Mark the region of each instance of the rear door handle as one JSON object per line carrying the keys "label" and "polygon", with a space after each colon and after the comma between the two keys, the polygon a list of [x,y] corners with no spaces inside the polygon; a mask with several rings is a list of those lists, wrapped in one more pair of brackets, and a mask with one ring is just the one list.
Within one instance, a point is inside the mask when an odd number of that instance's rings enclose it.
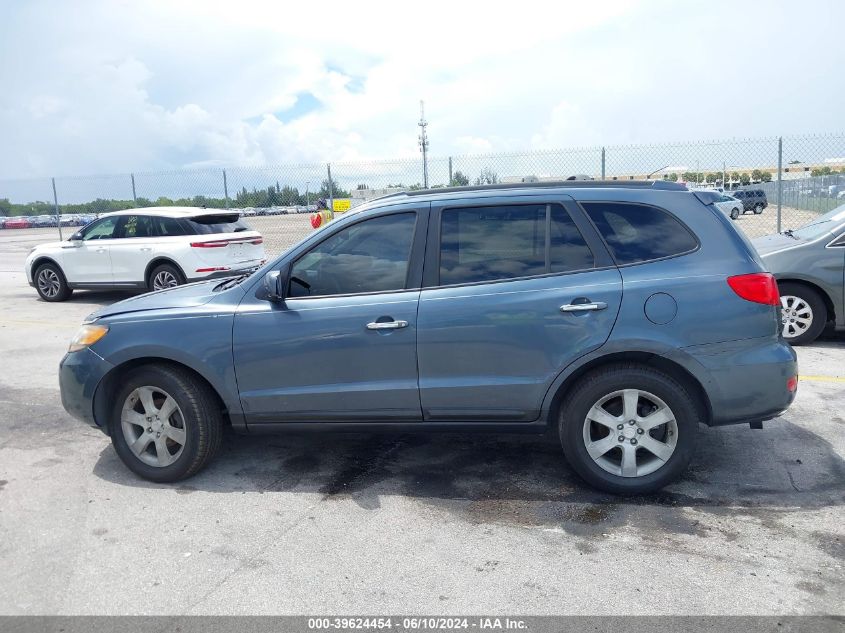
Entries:
{"label": "rear door handle", "polygon": [[151,251],[153,249],[150,247],[142,247],[141,246],[140,251],[145,252]]}
{"label": "rear door handle", "polygon": [[409,325],[408,321],[402,320],[396,320],[398,321],[376,322],[371,322],[366,325],[367,330],[379,330],[398,329],[407,327]]}
{"label": "rear door handle", "polygon": [[560,311],[566,313],[572,312],[593,311],[606,309],[608,305],[604,302],[587,302],[589,303],[567,304],[560,306]]}

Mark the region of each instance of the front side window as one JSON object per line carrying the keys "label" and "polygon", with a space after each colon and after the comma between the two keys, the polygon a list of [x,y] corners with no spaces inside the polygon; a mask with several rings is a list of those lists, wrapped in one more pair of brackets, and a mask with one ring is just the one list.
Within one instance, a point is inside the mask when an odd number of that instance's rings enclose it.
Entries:
{"label": "front side window", "polygon": [[85,241],[104,239],[113,239],[115,236],[115,230],[118,222],[119,216],[111,216],[94,222],[85,229],[82,239]]}
{"label": "front side window", "polygon": [[289,296],[300,297],[394,291],[405,288],[416,219],[416,213],[411,212],[383,216],[360,222],[339,231],[326,239],[298,259],[291,268]]}
{"label": "front side window", "polygon": [[647,205],[613,202],[584,202],[583,206],[605,240],[618,265],[633,264],[687,253],[697,248],[697,240],[682,223],[666,211]]}
{"label": "front side window", "polygon": [[[440,285],[446,285],[490,281],[588,269],[594,266],[593,255],[565,208],[559,205],[534,204],[530,205],[511,205],[450,209],[444,210],[441,218]],[[547,225],[549,230],[547,251]]]}

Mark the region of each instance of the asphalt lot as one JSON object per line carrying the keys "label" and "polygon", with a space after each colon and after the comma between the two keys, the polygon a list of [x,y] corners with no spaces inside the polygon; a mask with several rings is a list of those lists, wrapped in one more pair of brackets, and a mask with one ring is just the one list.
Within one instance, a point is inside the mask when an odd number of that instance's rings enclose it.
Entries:
{"label": "asphalt lot", "polygon": [[22,264],[28,250],[52,231],[0,231],[0,614],[106,614],[389,613],[442,614],[845,614],[845,337],[831,335],[799,351],[801,378],[797,400],[788,414],[757,431],[744,427],[701,429],[697,456],[683,480],[657,495],[624,500],[587,489],[564,462],[554,441],[543,437],[446,435],[294,435],[258,438],[229,436],[218,459],[199,475],[178,485],[154,485],[139,479],[122,466],[104,435],[71,419],[60,406],[56,372],[59,361],[81,319],[95,308],[126,296],[114,293],[78,293],[64,305],[44,304],[26,284]]}

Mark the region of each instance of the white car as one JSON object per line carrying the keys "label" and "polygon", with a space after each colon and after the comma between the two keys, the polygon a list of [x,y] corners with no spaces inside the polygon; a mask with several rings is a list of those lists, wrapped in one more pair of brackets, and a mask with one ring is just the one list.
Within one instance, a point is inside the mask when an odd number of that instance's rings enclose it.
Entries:
{"label": "white car", "polygon": [[75,289],[124,289],[141,288],[159,290],[190,282],[235,275],[257,267],[266,260],[262,234],[250,229],[239,217],[237,212],[187,207],[151,207],[104,214],[71,236],[68,241],[48,243],[35,247],[27,257],[25,267],[28,282],[45,301],[55,302],[67,299]]}
{"label": "white car", "polygon": [[732,220],[736,220],[743,212],[743,202],[735,197],[722,193],[719,199],[713,204],[724,213],[729,216]]}

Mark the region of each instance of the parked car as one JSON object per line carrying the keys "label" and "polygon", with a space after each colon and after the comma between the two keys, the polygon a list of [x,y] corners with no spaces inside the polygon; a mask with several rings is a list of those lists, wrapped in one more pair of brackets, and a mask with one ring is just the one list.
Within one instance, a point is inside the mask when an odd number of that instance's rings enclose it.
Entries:
{"label": "parked car", "polygon": [[22,216],[17,216],[15,217],[11,217],[6,219],[4,226],[5,229],[19,229],[30,228],[31,226],[30,220],[26,217]]}
{"label": "parked car", "polygon": [[256,268],[266,259],[261,233],[252,230],[238,218],[238,214],[187,207],[151,207],[104,214],[98,219],[72,235],[69,240],[41,245],[32,250],[26,260],[25,269],[28,281],[45,301],[61,301],[67,299],[74,289],[114,289],[143,288],[158,290],[190,282],[233,275]]}
{"label": "parked car", "polygon": [[820,335],[829,322],[838,330],[845,330],[845,204],[796,229],[757,239],[753,242],[768,269],[776,276],[780,292],[782,309],[782,334],[785,339],[795,345],[810,343]]}
{"label": "parked car", "polygon": [[762,189],[740,189],[732,192],[732,195],[743,203],[743,207],[742,211],[743,215],[746,211],[751,211],[755,214],[761,214],[768,205],[766,194]]}
{"label": "parked car", "polygon": [[713,203],[719,209],[733,220],[737,220],[742,212],[744,206],[742,201],[733,196],[720,193],[717,201]]}
{"label": "parked car", "polygon": [[666,485],[680,476],[694,453],[698,425],[749,424],[757,428],[789,407],[797,387],[796,355],[780,335],[778,287],[751,246],[706,196],[674,183],[569,181],[403,192],[368,202],[314,233],[254,273],[222,281],[208,281],[129,299],[96,311],[78,332],[60,366],[61,399],[68,412],[108,433],[121,460],[139,476],[162,483],[189,477],[208,463],[219,447],[224,423],[240,432],[261,433],[300,429],[517,431],[542,433],[554,427],[571,466],[590,484],[613,493],[645,493]]}

